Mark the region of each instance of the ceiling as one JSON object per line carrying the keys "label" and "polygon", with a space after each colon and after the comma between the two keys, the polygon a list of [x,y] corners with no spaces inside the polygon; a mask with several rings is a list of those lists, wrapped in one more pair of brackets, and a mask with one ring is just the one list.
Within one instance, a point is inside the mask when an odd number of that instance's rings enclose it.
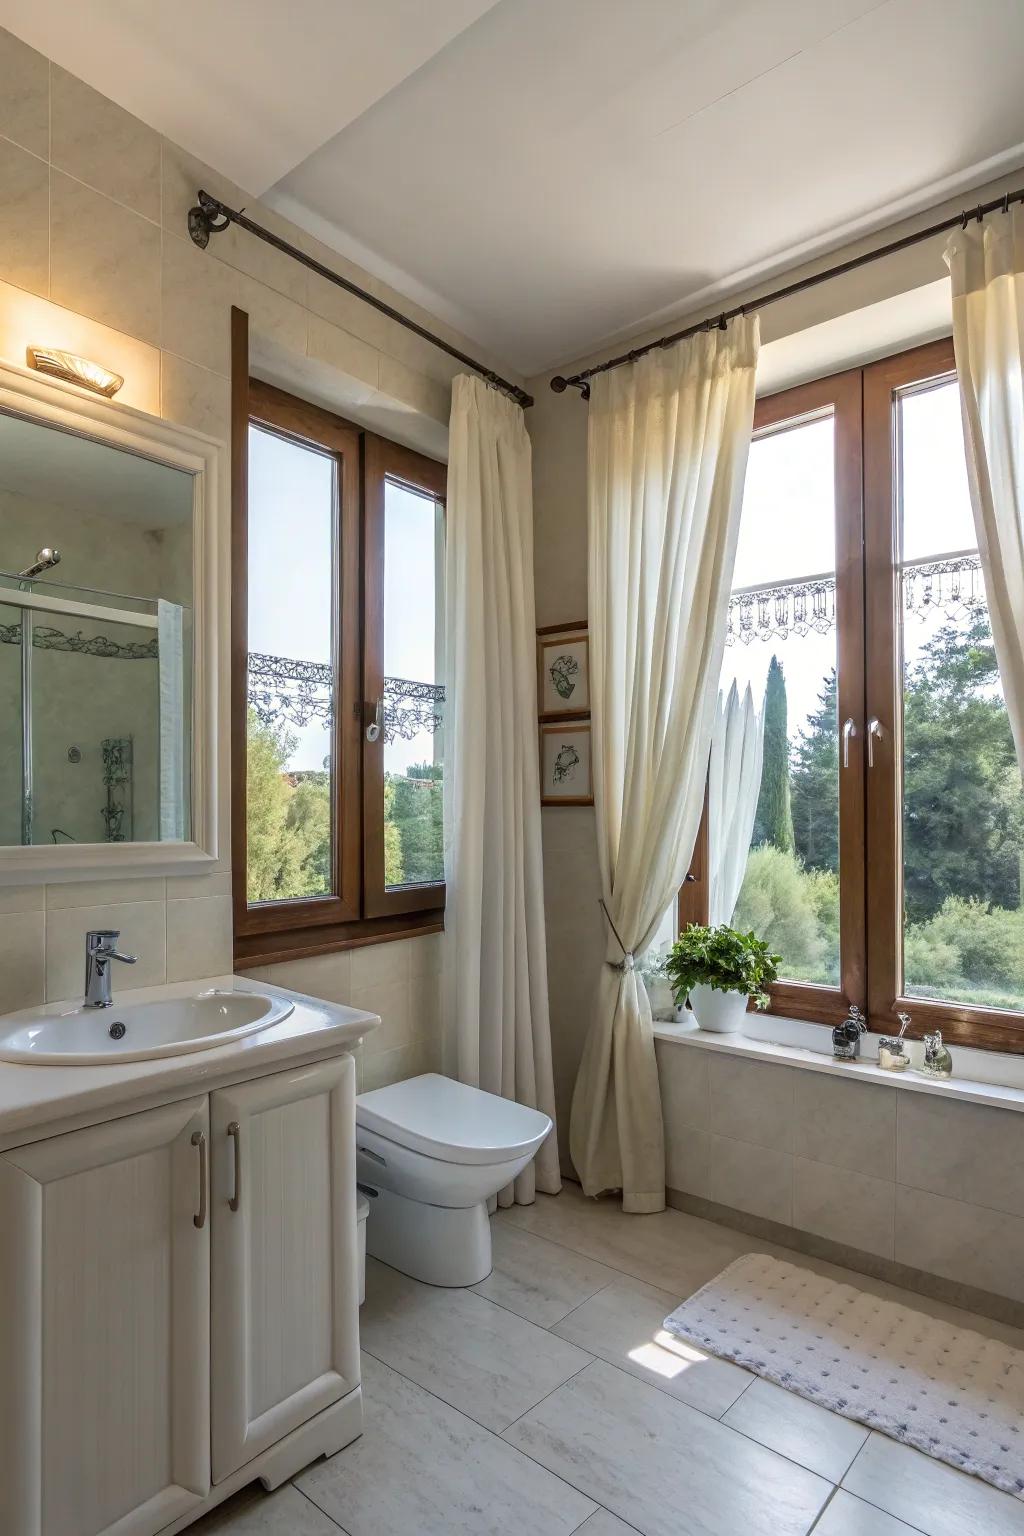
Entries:
{"label": "ceiling", "polygon": [[1024,164],[1024,101],[1018,64],[1024,55],[1024,7],[1019,0],[501,0],[307,0],[287,9],[270,0],[134,0],[0,0],[1,21],[192,150],[529,376],[568,361],[655,320],[666,319]]}

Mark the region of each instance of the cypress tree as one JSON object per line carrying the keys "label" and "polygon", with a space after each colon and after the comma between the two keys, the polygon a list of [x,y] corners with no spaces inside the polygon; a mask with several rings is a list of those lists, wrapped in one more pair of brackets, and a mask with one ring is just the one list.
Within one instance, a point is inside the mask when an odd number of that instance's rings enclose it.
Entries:
{"label": "cypress tree", "polygon": [[786,853],[794,850],[794,833],[790,791],[786,685],[783,669],[777,657],[773,654],[768,671],[764,710],[764,743],[762,776],[751,846],[768,843]]}

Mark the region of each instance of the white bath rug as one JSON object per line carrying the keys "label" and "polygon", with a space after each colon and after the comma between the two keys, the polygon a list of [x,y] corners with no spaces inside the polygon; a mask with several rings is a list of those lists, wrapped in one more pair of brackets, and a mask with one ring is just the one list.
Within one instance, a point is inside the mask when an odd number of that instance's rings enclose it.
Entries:
{"label": "white bath rug", "polygon": [[1024,1498],[1024,1351],[762,1254],[752,1253],[740,1258],[682,1304],[665,1320],[664,1329],[810,1400],[976,1476],[1017,1497]]}

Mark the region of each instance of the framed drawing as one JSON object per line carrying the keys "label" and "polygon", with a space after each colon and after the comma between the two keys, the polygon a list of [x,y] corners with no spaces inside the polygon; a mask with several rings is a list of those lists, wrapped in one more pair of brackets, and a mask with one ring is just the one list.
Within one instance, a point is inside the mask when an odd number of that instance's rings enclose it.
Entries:
{"label": "framed drawing", "polygon": [[541,790],[541,805],[593,805],[593,789],[591,753],[591,723],[587,722],[544,723],[540,728]]}
{"label": "framed drawing", "polygon": [[538,707],[541,720],[587,716],[590,709],[589,641],[586,622],[538,631]]}

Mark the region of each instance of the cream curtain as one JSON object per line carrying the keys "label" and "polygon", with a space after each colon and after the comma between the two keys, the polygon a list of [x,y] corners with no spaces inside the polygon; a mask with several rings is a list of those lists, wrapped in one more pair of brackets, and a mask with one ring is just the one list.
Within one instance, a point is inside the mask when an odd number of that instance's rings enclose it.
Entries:
{"label": "cream curtain", "polygon": [[749,684],[741,701],[735,680],[726,697],[719,691],[708,770],[709,920],[712,925],[731,922],[745,873],[761,781],[763,756],[763,710],[757,711]]}
{"label": "cream curtain", "polygon": [[609,948],[571,1105],[571,1153],[586,1194],[621,1189],[625,1211],[650,1212],[664,1207],[664,1141],[649,1000],[632,960],[647,947],[689,864],[701,813],[753,412],[758,338],[757,317],[744,317],[724,331],[712,330],[594,378],[590,408],[588,458],[590,639],[594,785],[603,898],[609,921]]}
{"label": "cream curtain", "polygon": [[1024,209],[1020,205],[954,232],[946,251],[952,282],[954,345],[961,400],[968,471],[975,524],[998,663],[1019,764],[1024,765]]}
{"label": "cream curtain", "polygon": [[[452,1077],[554,1115],[544,924],[537,725],[531,450],[521,407],[477,377],[458,376],[453,383],[446,533],[446,692],[444,804],[447,895],[445,953],[445,1069]],[[560,1189],[556,1136],[552,1134],[524,1173],[498,1197],[501,1204],[530,1203],[537,1188],[552,1194]]]}

